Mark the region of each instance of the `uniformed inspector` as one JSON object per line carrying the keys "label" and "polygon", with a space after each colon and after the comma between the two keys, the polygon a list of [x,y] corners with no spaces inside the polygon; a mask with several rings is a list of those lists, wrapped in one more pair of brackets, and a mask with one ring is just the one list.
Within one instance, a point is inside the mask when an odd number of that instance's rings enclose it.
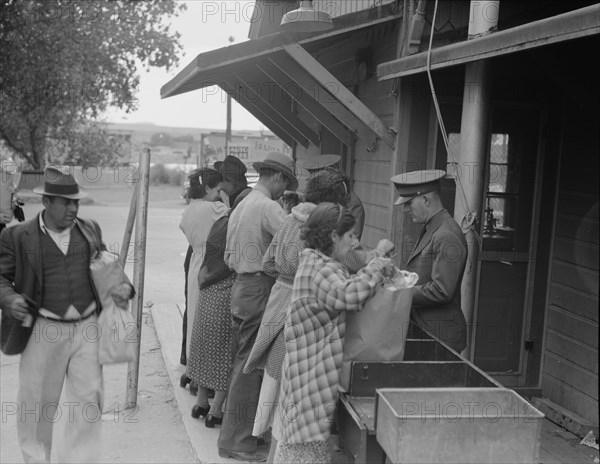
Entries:
{"label": "uniformed inspector", "polygon": [[407,270],[419,274],[419,280],[413,290],[413,305],[411,311],[411,320],[418,326],[460,353],[466,346],[467,326],[461,306],[461,284],[467,257],[467,245],[461,228],[444,207],[440,198],[441,181],[447,174],[442,170],[422,170],[400,174],[391,178],[399,195],[394,205],[403,205],[404,210],[415,223],[423,224],[422,231],[407,263]]}

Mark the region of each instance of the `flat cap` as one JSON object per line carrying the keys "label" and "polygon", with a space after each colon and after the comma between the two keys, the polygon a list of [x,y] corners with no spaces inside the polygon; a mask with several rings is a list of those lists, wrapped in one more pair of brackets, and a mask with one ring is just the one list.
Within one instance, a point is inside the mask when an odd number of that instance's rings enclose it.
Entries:
{"label": "flat cap", "polygon": [[413,171],[397,175],[391,178],[399,195],[399,198],[395,201],[394,205],[401,205],[420,195],[423,195],[435,191],[439,191],[441,186],[440,180],[446,176],[446,172],[442,170],[421,170],[417,171]]}
{"label": "flat cap", "polygon": [[245,175],[247,171],[245,164],[238,158],[231,155],[225,157],[224,161],[216,161],[213,166],[214,169],[221,173],[224,180],[232,182],[240,182],[245,179]]}

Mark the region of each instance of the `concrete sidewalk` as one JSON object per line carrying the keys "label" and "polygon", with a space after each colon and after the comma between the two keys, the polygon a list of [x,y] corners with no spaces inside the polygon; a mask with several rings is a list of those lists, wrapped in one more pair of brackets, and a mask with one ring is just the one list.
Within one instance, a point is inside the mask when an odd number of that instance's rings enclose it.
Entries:
{"label": "concrete sidewalk", "polygon": [[[193,448],[188,438],[182,419],[190,417],[186,406],[180,414],[181,399],[175,399],[174,394],[185,393],[192,403],[194,397],[176,383],[168,379],[159,341],[148,308],[144,308],[137,402],[136,408],[124,410],[124,405],[127,387],[127,364],[123,363],[104,367],[104,409],[101,419],[103,423],[102,432],[102,451],[97,461],[103,463],[197,463],[196,453],[204,462],[211,461],[205,457],[202,446]],[[18,381],[19,355],[9,356],[0,354],[0,400],[2,407],[2,420],[0,424],[0,463],[5,464],[17,464],[23,462],[17,439],[16,413]],[[57,431],[64,426],[69,415],[65,412],[60,415],[55,424]],[[62,411],[67,411],[63,398],[59,403]],[[52,463],[57,461],[54,446]],[[61,433],[55,433],[55,440],[59,439]]]}
{"label": "concrete sidewalk", "polygon": [[211,429],[206,427],[202,419],[195,419],[191,417],[191,411],[196,401],[196,397],[190,394],[189,388],[180,388],[179,383],[181,375],[185,373],[185,367],[179,363],[182,340],[182,317],[184,304],[158,304],[151,307],[151,313],[169,378],[172,383],[176,402],[181,414],[183,423],[198,458],[202,463],[224,463],[239,464],[240,461],[221,458],[218,453],[217,441],[220,430],[219,426]]}

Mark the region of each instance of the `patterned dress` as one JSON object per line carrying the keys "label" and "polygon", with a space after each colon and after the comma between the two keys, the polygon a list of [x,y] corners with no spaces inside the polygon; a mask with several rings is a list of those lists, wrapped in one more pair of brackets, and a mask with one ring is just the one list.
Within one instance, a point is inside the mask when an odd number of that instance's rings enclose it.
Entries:
{"label": "patterned dress", "polygon": [[230,311],[231,289],[235,280],[235,274],[204,289],[200,293],[193,326],[192,337],[188,362],[188,375],[201,386],[218,391],[227,391],[231,364],[231,320]]}
{"label": "patterned dress", "polygon": [[[188,272],[187,283],[187,321],[186,348],[189,359],[192,333],[192,328],[199,297],[198,275],[204,259],[207,239],[213,225],[216,221],[227,213],[229,209],[226,205],[219,201],[207,201],[203,199],[193,199],[183,213],[179,227],[184,233],[189,244],[193,249]],[[190,376],[189,371],[186,375]]]}
{"label": "patterned dress", "polygon": [[368,265],[352,277],[344,265],[320,252],[312,249],[305,249],[301,255],[300,264],[294,281],[290,311],[285,327],[286,356],[284,360],[279,404],[281,436],[276,455],[276,461],[284,456],[290,461],[327,462],[327,456],[322,456],[322,451],[329,448],[325,445],[331,434],[331,428],[338,396],[339,374],[343,356],[343,343],[345,332],[345,311],[361,310],[383,281],[382,273]]}

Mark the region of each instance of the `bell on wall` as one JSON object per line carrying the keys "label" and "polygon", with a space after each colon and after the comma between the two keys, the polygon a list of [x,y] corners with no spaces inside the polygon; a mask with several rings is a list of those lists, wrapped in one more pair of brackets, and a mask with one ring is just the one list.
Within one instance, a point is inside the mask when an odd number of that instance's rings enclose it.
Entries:
{"label": "bell on wall", "polygon": [[300,1],[300,7],[285,14],[282,19],[280,25],[281,30],[295,32],[313,32],[324,31],[333,28],[333,24],[329,15],[325,12],[314,9],[312,1]]}

